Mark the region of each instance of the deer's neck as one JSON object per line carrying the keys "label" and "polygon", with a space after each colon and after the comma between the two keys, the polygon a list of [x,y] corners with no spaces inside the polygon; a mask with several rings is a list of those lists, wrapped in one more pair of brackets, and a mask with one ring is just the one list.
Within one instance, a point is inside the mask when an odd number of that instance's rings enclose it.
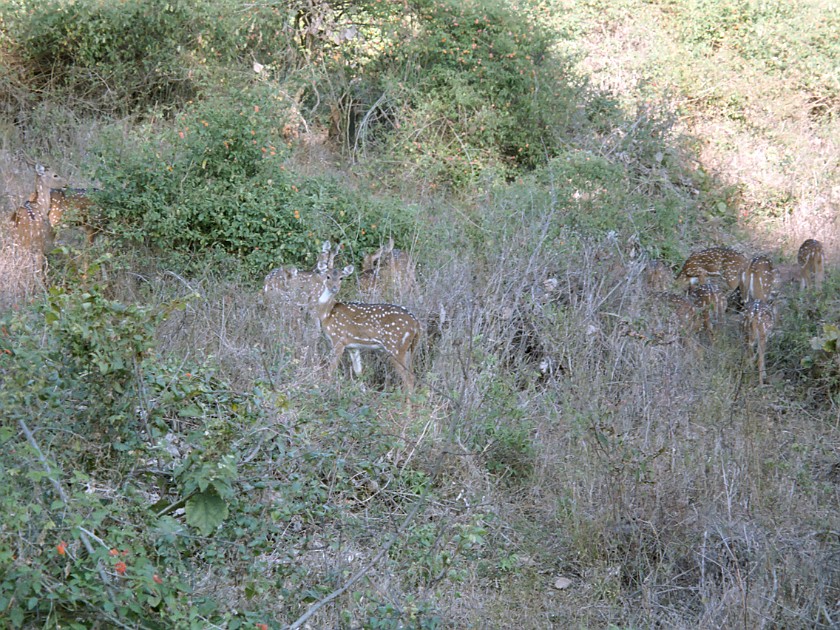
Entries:
{"label": "deer's neck", "polygon": [[317,315],[322,324],[329,319],[336,304],[336,294],[331,292],[328,288],[324,288],[317,301]]}
{"label": "deer's neck", "polygon": [[36,191],[29,199],[43,216],[46,216],[49,212],[51,200],[51,189],[47,182],[42,177],[36,177]]}

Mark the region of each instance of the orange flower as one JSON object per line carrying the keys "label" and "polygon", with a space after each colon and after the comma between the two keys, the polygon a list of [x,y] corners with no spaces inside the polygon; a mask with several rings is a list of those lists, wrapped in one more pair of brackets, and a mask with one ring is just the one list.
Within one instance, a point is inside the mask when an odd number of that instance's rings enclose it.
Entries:
{"label": "orange flower", "polygon": [[62,541],[56,546],[57,553],[63,557],[66,553],[66,542]]}
{"label": "orange flower", "polygon": [[163,583],[163,581],[158,574],[154,574],[153,577],[153,581],[157,584],[159,585]]}
{"label": "orange flower", "polygon": [[119,552],[116,548],[114,548],[110,550],[109,553],[111,556],[116,556],[120,553]]}
{"label": "orange flower", "polygon": [[255,627],[259,630],[268,630],[268,625],[264,623],[257,623]]}
{"label": "orange flower", "polygon": [[124,575],[127,569],[127,565],[122,561],[116,563],[115,568],[116,572],[121,575]]}

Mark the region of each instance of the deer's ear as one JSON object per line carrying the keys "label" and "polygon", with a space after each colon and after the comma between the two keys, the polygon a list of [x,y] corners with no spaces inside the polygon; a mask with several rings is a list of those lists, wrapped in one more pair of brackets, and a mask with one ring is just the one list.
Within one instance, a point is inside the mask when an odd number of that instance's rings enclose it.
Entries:
{"label": "deer's ear", "polygon": [[46,170],[43,164],[37,163],[35,166],[35,170],[37,175],[39,176],[43,176],[44,175]]}
{"label": "deer's ear", "polygon": [[352,265],[347,265],[342,271],[342,277],[344,277],[348,276],[352,274],[354,270],[354,266]]}
{"label": "deer's ear", "polygon": [[316,268],[318,273],[322,274],[326,273],[329,267],[326,261],[321,260],[317,264]]}

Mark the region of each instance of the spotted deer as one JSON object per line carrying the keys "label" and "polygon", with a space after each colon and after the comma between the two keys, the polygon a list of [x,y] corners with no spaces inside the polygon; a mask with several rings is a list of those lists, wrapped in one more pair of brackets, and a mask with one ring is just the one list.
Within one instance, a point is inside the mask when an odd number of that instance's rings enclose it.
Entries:
{"label": "spotted deer", "polygon": [[739,286],[742,272],[748,264],[747,258],[736,250],[726,247],[713,247],[691,254],[684,264],[677,276],[677,280],[686,279],[692,284],[706,284],[709,276],[719,277],[729,289],[733,290]]}
{"label": "spotted deer", "polygon": [[407,392],[414,390],[414,377],[411,366],[413,354],[421,334],[421,325],[414,315],[403,307],[391,304],[373,304],[353,302],[337,302],[336,297],[340,289],[342,280],[354,272],[353,264],[340,269],[329,268],[324,261],[317,265],[323,287],[316,308],[321,327],[332,344],[332,356],[329,371],[334,374],[345,349],[350,349],[354,372],[357,376],[361,374],[361,363],[360,350],[365,349],[381,350],[387,353]]}
{"label": "spotted deer", "polygon": [[665,308],[678,328],[684,331],[692,331],[696,329],[697,325],[697,309],[692,301],[688,296],[669,292],[658,292],[651,295],[652,300],[655,304]]}
{"label": "spotted deer", "polygon": [[54,232],[49,221],[49,215],[52,189],[61,188],[67,186],[67,181],[50,169],[40,164],[34,164],[35,172],[35,190],[24,204],[15,210],[11,216],[11,231],[14,244],[19,248],[32,254],[37,259],[37,266],[40,270],[44,265],[46,252],[52,248],[54,236]]}
{"label": "spotted deer", "polygon": [[706,330],[710,335],[714,335],[713,324],[717,324],[722,321],[726,309],[727,301],[725,294],[717,285],[710,283],[690,285],[688,295],[700,315],[702,315],[703,323]]}
{"label": "spotted deer", "polygon": [[416,283],[415,270],[415,265],[410,255],[405,251],[395,248],[393,238],[391,238],[387,245],[383,245],[376,251],[363,256],[362,271],[359,277],[359,285],[362,295],[395,294],[401,296],[413,289]]}
{"label": "spotted deer", "polygon": [[799,267],[800,290],[812,286],[819,291],[824,279],[824,250],[821,242],[815,239],[808,239],[803,242],[798,251],[797,260]]}
{"label": "spotted deer", "polygon": [[769,301],[776,283],[776,272],[770,259],[762,255],[753,257],[741,274],[740,290],[743,303],[747,304],[751,300]]}
{"label": "spotted deer", "polygon": [[767,340],[772,331],[775,320],[775,316],[772,306],[763,300],[750,300],[745,304],[744,327],[749,348],[756,347],[756,353],[759,375],[759,382],[762,386],[766,380],[765,353]]}
{"label": "spotted deer", "polygon": [[318,259],[315,269],[311,271],[302,271],[293,266],[279,267],[272,270],[267,274],[264,283],[264,292],[268,297],[275,298],[302,308],[307,308],[313,304],[322,290],[322,281],[318,269],[323,262],[328,268],[332,268],[338,247],[333,251],[329,241],[324,241]]}
{"label": "spotted deer", "polygon": [[89,194],[97,190],[80,188],[51,189],[49,212],[48,216],[51,227],[54,229],[64,221],[66,215],[71,215],[80,222],[86,236],[88,244],[92,243],[97,233],[95,228],[89,223],[91,210],[95,205]]}

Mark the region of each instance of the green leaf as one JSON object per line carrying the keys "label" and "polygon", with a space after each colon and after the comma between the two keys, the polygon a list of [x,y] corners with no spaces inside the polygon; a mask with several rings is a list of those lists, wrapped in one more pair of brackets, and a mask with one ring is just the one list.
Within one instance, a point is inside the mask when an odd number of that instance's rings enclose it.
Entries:
{"label": "green leaf", "polygon": [[228,517],[228,505],[215,491],[209,490],[195,495],[187,501],[186,508],[187,522],[192,526],[197,528],[204,535],[208,535]]}
{"label": "green leaf", "polygon": [[197,418],[203,417],[203,412],[199,406],[195,405],[189,405],[178,410],[178,414],[180,417]]}

